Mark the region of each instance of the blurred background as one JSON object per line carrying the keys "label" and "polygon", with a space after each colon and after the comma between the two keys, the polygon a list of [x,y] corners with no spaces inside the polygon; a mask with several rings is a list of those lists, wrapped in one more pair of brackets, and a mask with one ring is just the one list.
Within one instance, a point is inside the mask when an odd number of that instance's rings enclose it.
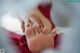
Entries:
{"label": "blurred background", "polygon": [[21,27],[21,24],[20,19],[19,21],[17,14],[15,13],[20,13],[18,14],[22,17],[24,17],[24,14],[29,11],[37,7],[38,4],[42,2],[50,3],[52,4],[51,15],[52,20],[54,23],[56,27],[57,31],[57,33],[59,33],[63,32],[65,35],[63,39],[63,42],[61,46],[61,50],[51,50],[43,51],[43,53],[80,53],[80,28],[79,30],[80,24],[79,25],[80,21],[80,2],[77,0],[74,1],[70,0],[72,1],[67,0],[69,1],[64,0],[66,1],[62,0],[49,0],[51,1],[47,0],[43,0],[45,1],[39,0],[40,1],[36,0],[35,1],[33,0],[23,0],[25,1],[21,0],[0,0],[0,49],[9,48],[5,51],[9,51],[6,53],[16,53],[16,51],[14,52],[13,50],[15,49],[11,49],[10,45],[12,44],[9,45],[6,40],[9,40],[7,36],[5,36],[9,34],[6,34],[5,30],[6,30],[17,33],[18,34],[23,35],[24,33],[22,31],[20,25]]}

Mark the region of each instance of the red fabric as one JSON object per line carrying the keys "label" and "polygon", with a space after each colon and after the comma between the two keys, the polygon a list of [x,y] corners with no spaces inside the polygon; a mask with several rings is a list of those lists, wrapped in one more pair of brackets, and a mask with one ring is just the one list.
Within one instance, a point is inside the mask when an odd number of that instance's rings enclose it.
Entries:
{"label": "red fabric", "polygon": [[[15,44],[16,46],[17,47],[18,47],[21,52],[22,53],[32,53],[28,48],[27,41],[25,36],[22,36],[18,34],[12,32],[8,32],[10,36],[11,40],[11,42]],[[49,19],[52,24],[53,29],[55,27],[50,18],[50,11],[51,5],[49,5],[51,4],[47,5],[44,7],[41,6],[41,5],[38,7],[39,9],[47,19]],[[54,37],[55,41],[55,45],[54,46],[56,47],[58,43],[57,44],[58,40],[58,35],[57,35]]]}
{"label": "red fabric", "polygon": [[11,37],[10,43],[12,43],[19,49],[20,53],[32,53],[29,49],[27,43],[27,41],[25,35],[23,36],[20,35],[12,32],[7,31],[7,34],[8,32],[10,39]]}
{"label": "red fabric", "polygon": [[52,25],[52,29],[56,27],[55,26],[52,21],[50,16],[51,4],[48,4],[44,6],[43,5],[39,5],[38,8],[45,17],[49,20],[50,20],[50,21]]}

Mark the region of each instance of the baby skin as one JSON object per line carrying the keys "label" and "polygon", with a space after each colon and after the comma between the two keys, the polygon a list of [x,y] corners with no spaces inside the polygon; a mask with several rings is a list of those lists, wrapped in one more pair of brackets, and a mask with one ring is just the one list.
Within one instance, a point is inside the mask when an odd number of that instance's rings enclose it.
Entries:
{"label": "baby skin", "polygon": [[[56,34],[56,30],[54,29],[52,30],[48,28],[50,26],[46,25],[45,24],[49,24],[45,22],[44,21],[45,25],[44,23],[43,25],[43,19],[45,18],[46,22],[47,21],[45,17],[44,17],[41,18],[43,18],[42,21],[39,17],[44,16],[42,15],[38,15],[36,13],[32,14],[35,16],[30,16],[29,21],[29,25],[28,23],[27,27],[23,28],[22,26],[22,29],[25,29],[25,34],[27,35],[25,35],[27,40],[28,46],[31,52],[32,51],[34,53],[39,53],[43,50],[51,48],[55,47],[54,46],[54,37]],[[39,18],[41,21],[40,23]],[[35,17],[37,16],[38,18]],[[39,14],[39,13],[38,12],[38,14]],[[49,21],[48,20],[48,22],[49,22]]]}

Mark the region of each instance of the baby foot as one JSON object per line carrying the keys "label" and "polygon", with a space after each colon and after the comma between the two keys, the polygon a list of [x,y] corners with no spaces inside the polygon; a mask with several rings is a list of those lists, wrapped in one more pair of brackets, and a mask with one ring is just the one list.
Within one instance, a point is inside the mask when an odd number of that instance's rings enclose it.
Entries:
{"label": "baby foot", "polygon": [[33,27],[30,26],[26,27],[26,39],[27,37],[28,46],[30,50],[30,51],[35,52],[39,52],[45,49],[52,48],[53,48],[54,44],[54,39],[53,38],[56,33],[55,29],[51,31],[53,32],[49,33],[51,34],[47,34],[47,29],[48,31],[47,27],[43,27],[45,28],[41,31],[36,25],[35,23]]}
{"label": "baby foot", "polygon": [[37,39],[40,37],[37,37],[36,33],[37,35],[38,33],[35,29],[35,35],[32,27],[26,27],[26,35],[28,45],[28,49],[29,47],[30,51],[35,52],[40,52],[42,49],[41,43],[39,41],[41,40]]}

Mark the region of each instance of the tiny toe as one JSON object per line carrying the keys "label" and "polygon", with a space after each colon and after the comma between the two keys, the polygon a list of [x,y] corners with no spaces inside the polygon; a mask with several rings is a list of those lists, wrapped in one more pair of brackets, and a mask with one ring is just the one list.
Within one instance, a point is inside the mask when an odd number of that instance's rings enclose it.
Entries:
{"label": "tiny toe", "polygon": [[56,29],[54,29],[52,30],[50,35],[54,37],[56,34]]}
{"label": "tiny toe", "polygon": [[43,32],[44,34],[48,34],[49,31],[47,27],[46,26],[43,28]]}
{"label": "tiny toe", "polygon": [[27,37],[29,37],[33,36],[33,29],[30,27],[26,27],[25,31],[27,32],[25,32]]}
{"label": "tiny toe", "polygon": [[39,32],[38,28],[39,30],[39,27],[37,23],[36,22],[33,26],[35,33],[36,34],[40,33]]}

